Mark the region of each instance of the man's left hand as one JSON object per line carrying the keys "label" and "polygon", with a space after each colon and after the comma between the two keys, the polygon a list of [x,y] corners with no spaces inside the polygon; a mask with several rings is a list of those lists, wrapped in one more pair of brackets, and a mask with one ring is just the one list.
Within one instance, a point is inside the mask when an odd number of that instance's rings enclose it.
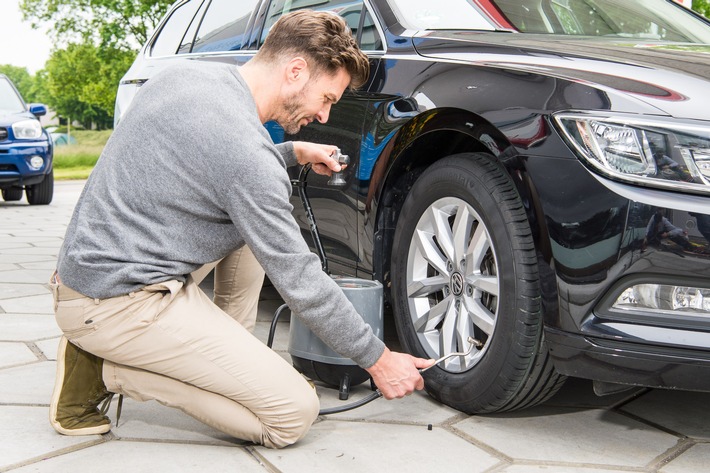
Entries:
{"label": "man's left hand", "polygon": [[338,147],[331,145],[327,145],[309,142],[297,141],[293,141],[294,150],[298,163],[302,165],[310,163],[314,172],[318,174],[330,176],[334,172],[340,172],[343,167],[333,156]]}

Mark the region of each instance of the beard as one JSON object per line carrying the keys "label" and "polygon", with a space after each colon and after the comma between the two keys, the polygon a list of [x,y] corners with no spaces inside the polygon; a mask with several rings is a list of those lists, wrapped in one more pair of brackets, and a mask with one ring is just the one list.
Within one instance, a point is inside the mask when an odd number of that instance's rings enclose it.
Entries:
{"label": "beard", "polygon": [[307,118],[299,113],[303,108],[303,104],[305,101],[306,92],[308,88],[308,83],[303,89],[299,92],[286,99],[283,104],[283,108],[285,119],[279,123],[287,134],[295,134],[299,132],[301,127],[299,123],[302,119]]}

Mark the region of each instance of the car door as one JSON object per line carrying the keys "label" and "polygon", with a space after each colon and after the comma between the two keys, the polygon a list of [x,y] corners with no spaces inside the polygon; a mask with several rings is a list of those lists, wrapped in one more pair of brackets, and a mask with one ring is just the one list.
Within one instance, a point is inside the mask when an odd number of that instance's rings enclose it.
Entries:
{"label": "car door", "polygon": [[[362,253],[359,240],[358,222],[361,209],[361,176],[360,155],[363,144],[363,127],[368,99],[364,92],[370,85],[366,84],[359,90],[346,90],[341,99],[331,110],[329,121],[325,125],[315,122],[302,128],[297,134],[289,135],[274,123],[266,125],[275,140],[301,140],[335,145],[350,158],[350,164],[342,175],[346,184],[339,186],[329,185],[330,178],[309,172],[306,180],[308,196],[314,213],[321,240],[328,260],[329,268],[333,273],[355,275]],[[378,31],[373,34],[373,23],[363,1],[341,0],[273,0],[265,14],[259,42],[263,43],[270,28],[281,15],[300,9],[307,9],[332,12],[343,17],[364,49],[383,44]],[[306,215],[297,191],[292,199],[294,215],[302,229],[305,238],[310,243],[312,239]],[[291,169],[291,177],[297,178],[299,169]]]}

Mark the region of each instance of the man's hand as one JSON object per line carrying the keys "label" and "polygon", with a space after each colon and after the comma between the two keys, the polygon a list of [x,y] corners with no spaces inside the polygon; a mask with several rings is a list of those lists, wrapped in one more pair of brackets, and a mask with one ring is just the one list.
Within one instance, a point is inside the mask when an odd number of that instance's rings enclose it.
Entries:
{"label": "man's hand", "polygon": [[386,347],[384,352],[377,362],[367,370],[372,377],[375,384],[386,399],[391,399],[400,398],[410,394],[415,390],[422,390],[424,387],[424,381],[418,370],[425,368],[433,364],[435,360],[431,359],[427,359],[417,358],[410,355],[391,351]]}
{"label": "man's hand", "polygon": [[302,165],[311,163],[313,171],[318,174],[330,176],[334,172],[340,172],[342,167],[332,156],[338,148],[332,145],[326,145],[308,142],[293,141],[294,150],[298,163]]}

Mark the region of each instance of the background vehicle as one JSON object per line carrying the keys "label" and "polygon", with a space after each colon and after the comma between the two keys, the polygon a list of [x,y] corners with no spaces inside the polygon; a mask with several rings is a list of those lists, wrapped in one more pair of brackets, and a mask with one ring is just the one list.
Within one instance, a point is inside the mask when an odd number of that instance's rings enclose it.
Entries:
{"label": "background vehicle", "polygon": [[19,201],[25,191],[29,204],[36,205],[45,205],[51,202],[53,195],[53,147],[52,140],[40,124],[38,117],[47,114],[46,106],[41,104],[32,104],[26,105],[19,93],[9,79],[0,73],[0,187],[4,201]]}
{"label": "background vehicle", "polygon": [[[411,353],[430,358],[465,350],[468,335],[483,341],[483,346],[426,373],[427,391],[444,403],[469,413],[515,410],[549,399],[568,375],[592,379],[598,395],[633,385],[710,391],[710,155],[710,112],[705,103],[710,84],[710,26],[707,21],[670,1],[550,0],[497,0],[241,1],[178,1],[121,82],[116,107],[118,120],[141,85],[163,67],[180,60],[224,61],[238,66],[251,58],[280,14],[299,8],[328,10],[345,17],[371,61],[371,80],[359,90],[347,93],[330,114],[329,123],[306,126],[298,135],[282,137],[336,144],[351,157],[344,189],[329,188],[324,177],[309,175],[309,193],[332,272],[382,280],[401,344]],[[308,235],[307,220],[295,202],[295,217]]]}

